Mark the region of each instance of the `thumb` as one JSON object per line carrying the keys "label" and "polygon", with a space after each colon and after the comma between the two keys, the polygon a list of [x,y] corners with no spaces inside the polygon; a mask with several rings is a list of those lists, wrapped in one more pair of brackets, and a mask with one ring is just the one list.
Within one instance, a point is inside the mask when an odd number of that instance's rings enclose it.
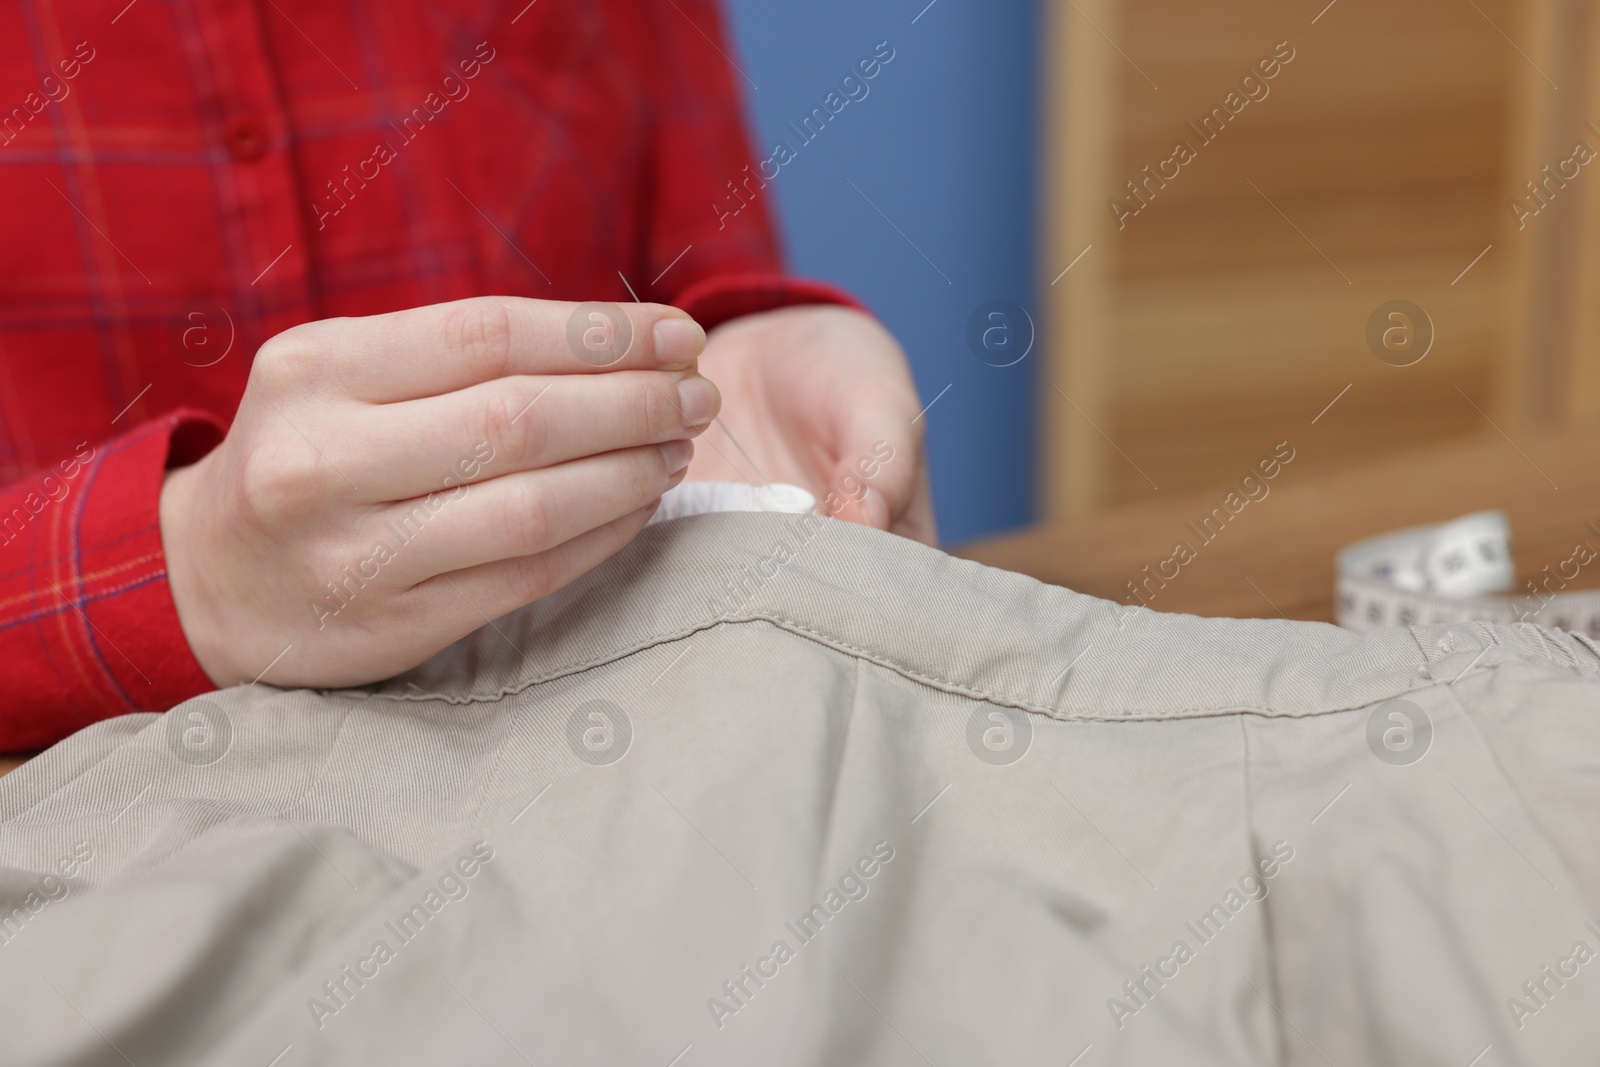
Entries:
{"label": "thumb", "polygon": [[888,530],[892,522],[891,506],[882,491],[863,480],[852,465],[843,465],[836,470],[828,491],[818,502],[818,509],[831,517],[872,527],[881,530]]}
{"label": "thumb", "polygon": [[856,443],[844,452],[846,458],[837,464],[819,506],[830,516],[887,531],[909,506],[916,486],[917,468],[913,461],[915,442],[895,442],[881,438]]}
{"label": "thumb", "polygon": [[849,404],[837,408],[832,435],[837,444],[833,452],[838,458],[822,502],[826,514],[887,531],[906,515],[916,498],[921,470],[922,425],[913,420],[917,413],[917,394],[909,379],[889,376],[859,382]]}

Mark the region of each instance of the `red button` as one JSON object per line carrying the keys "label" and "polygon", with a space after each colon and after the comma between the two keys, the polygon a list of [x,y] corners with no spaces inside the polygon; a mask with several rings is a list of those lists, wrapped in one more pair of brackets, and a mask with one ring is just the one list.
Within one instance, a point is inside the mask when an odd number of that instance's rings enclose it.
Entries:
{"label": "red button", "polygon": [[259,120],[249,117],[236,117],[227,123],[223,136],[224,143],[233,157],[240,162],[252,162],[264,156],[268,147],[268,134],[266,128]]}

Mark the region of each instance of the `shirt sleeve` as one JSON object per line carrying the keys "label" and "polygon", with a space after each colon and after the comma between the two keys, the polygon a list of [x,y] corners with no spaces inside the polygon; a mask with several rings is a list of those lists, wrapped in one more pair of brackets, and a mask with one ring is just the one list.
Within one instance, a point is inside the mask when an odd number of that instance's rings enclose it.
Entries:
{"label": "shirt sleeve", "polygon": [[676,0],[646,5],[654,17],[652,58],[654,125],[649,225],[646,237],[646,277],[653,279],[644,298],[677,305],[708,329],[737,316],[801,304],[834,304],[863,309],[858,300],[838,287],[785,275],[772,215],[774,165],[753,155],[745,128],[737,80],[742,77],[725,34],[716,0]]}
{"label": "shirt sleeve", "polygon": [[197,460],[221,440],[224,426],[210,415],[181,410],[110,441],[80,444],[75,454],[23,480],[0,487],[0,753],[41,749],[98,720],[135,711],[164,711],[187,698],[214,688],[190,652],[169,589],[157,509],[165,471]]}

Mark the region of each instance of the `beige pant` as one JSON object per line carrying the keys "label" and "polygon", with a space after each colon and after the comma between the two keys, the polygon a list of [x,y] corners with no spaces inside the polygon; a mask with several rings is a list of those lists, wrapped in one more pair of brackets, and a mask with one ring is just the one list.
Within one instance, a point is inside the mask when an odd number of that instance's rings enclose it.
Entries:
{"label": "beige pant", "polygon": [[90,728],[0,781],[0,1053],[5,1064],[754,1064],[1270,1064],[1474,1067],[1596,1063],[1600,1039],[1600,658],[1585,638],[1477,624],[1349,633],[1318,624],[1197,619],[1129,609],[972,564],[868,529],[812,518],[721,514],[662,524],[573,589],[485,629],[413,673],[372,690],[319,693],[247,687]]}

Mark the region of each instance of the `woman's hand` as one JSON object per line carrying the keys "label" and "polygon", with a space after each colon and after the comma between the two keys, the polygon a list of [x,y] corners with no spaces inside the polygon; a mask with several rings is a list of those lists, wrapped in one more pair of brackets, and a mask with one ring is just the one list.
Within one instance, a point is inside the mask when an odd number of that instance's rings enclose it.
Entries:
{"label": "woman's hand", "polygon": [[718,412],[719,394],[695,369],[706,335],[686,314],[660,305],[627,305],[633,338],[619,362],[597,367],[568,341],[608,329],[604,315],[569,332],[576,304],[502,297],[467,300],[384,315],[307,323],[270,339],[257,354],[237,416],[224,442],[203,460],[168,474],[159,505],[171,590],[185,636],[202,668],[219,687],[253,680],[271,665],[270,681],[277,685],[329,687],[370,683],[411,668],[467,633],[570,582],[619,550],[641,529],[665,490],[684,478],[696,437]]}
{"label": "woman's hand", "polygon": [[[934,545],[936,533],[921,441],[920,403],[902,351],[891,335],[871,317],[849,308],[807,305],[744,317],[715,328],[701,358],[700,367],[717,381],[725,401],[722,420],[766,480],[798,484],[812,492],[826,512]],[[719,425],[710,427],[689,469],[691,479],[755,481],[758,475]]]}

